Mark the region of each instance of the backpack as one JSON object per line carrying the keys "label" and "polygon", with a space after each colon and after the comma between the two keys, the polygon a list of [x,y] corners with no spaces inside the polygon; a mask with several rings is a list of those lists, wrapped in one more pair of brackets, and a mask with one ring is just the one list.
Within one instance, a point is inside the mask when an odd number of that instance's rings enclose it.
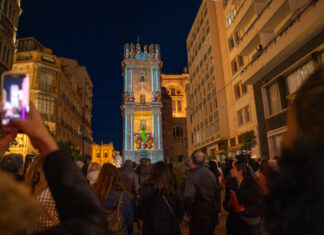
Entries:
{"label": "backpack", "polygon": [[106,211],[107,216],[106,216],[108,223],[108,234],[115,235],[124,235],[123,226],[123,220],[122,215],[120,211],[120,205],[121,205],[124,194],[124,192],[122,192],[116,208],[115,209],[107,210]]}

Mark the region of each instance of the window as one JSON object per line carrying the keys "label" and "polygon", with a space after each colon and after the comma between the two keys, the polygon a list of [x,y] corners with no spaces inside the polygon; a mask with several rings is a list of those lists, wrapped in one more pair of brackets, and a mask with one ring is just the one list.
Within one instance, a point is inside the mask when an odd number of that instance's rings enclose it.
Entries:
{"label": "window", "polygon": [[180,135],[180,128],[178,127],[176,127],[176,136],[179,137]]}
{"label": "window", "polygon": [[283,136],[283,133],[279,133],[281,134],[274,135],[269,138],[270,139],[269,143],[270,147],[270,151],[271,159],[276,158],[274,157],[279,157],[281,152],[281,144]]}
{"label": "window", "polygon": [[228,39],[229,49],[232,50],[233,49],[235,45],[233,37],[231,37]]}
{"label": "window", "polygon": [[242,94],[246,94],[247,92],[247,88],[245,84],[242,84],[241,88],[242,90]]}
{"label": "window", "polygon": [[37,110],[41,113],[43,118],[47,121],[53,121],[54,109],[55,102],[55,98],[50,96],[41,94],[37,94],[36,97],[36,106]]}
{"label": "window", "polygon": [[100,158],[100,152],[98,150],[97,154],[97,158]]}
{"label": "window", "polygon": [[240,83],[237,83],[234,87],[235,98],[237,99],[241,97],[241,94]]}
{"label": "window", "polygon": [[171,96],[175,96],[176,92],[175,88],[171,88]]}
{"label": "window", "polygon": [[231,138],[230,141],[230,146],[233,147],[236,145],[236,141],[235,137],[233,138]]}
{"label": "window", "polygon": [[173,99],[172,102],[172,112],[176,112],[176,103]]}
{"label": "window", "polygon": [[314,64],[315,63],[311,60],[300,68],[299,68],[287,76],[287,83],[289,94],[296,92],[298,90],[308,77],[309,75],[313,73],[315,69]]}
{"label": "window", "polygon": [[241,126],[244,122],[243,114],[243,110],[240,110],[237,112],[238,126]]}
{"label": "window", "polygon": [[229,27],[231,25],[232,21],[231,20],[231,16],[228,16],[226,19],[226,27]]}
{"label": "window", "polygon": [[282,110],[282,105],[280,95],[279,85],[277,82],[273,84],[268,88],[268,94],[269,104],[270,114],[273,114],[278,112]]}
{"label": "window", "polygon": [[244,63],[243,61],[243,57],[242,56],[238,56],[237,58],[239,67],[242,67]]}
{"label": "window", "polygon": [[236,11],[235,7],[232,11],[233,19],[235,19],[236,15]]}
{"label": "window", "polygon": [[177,101],[177,110],[178,112],[182,112],[181,101]]}
{"label": "window", "polygon": [[144,82],[144,75],[142,71],[141,74],[141,82]]}
{"label": "window", "polygon": [[235,59],[231,62],[232,72],[233,74],[237,72],[238,70],[237,63]]}
{"label": "window", "polygon": [[192,132],[191,135],[191,137],[192,141],[191,141],[193,145],[194,141],[194,137]]}
{"label": "window", "polygon": [[38,81],[39,89],[45,91],[50,92],[54,92],[56,80],[57,72],[52,71],[44,68],[40,68],[39,70],[38,77]]}
{"label": "window", "polygon": [[104,158],[108,158],[108,154],[106,150],[104,153]]}
{"label": "window", "polygon": [[141,103],[145,103],[146,102],[146,98],[144,94],[141,94],[140,97],[140,101]]}
{"label": "window", "polygon": [[219,132],[220,131],[220,127],[219,120],[216,120],[215,125],[216,132]]}
{"label": "window", "polygon": [[249,122],[251,120],[250,113],[250,107],[248,106],[247,105],[244,109],[245,122]]}

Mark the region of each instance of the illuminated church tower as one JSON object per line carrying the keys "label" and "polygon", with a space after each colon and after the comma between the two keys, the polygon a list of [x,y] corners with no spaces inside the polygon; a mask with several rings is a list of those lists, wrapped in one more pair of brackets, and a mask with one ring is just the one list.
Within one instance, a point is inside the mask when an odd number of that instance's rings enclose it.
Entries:
{"label": "illuminated church tower", "polygon": [[123,119],[123,160],[129,159],[133,161],[138,162],[143,157],[151,159],[152,163],[159,161],[164,160],[163,147],[162,141],[161,92],[160,71],[162,66],[162,62],[160,58],[160,48],[158,44],[151,44],[148,51],[146,44],[142,51],[139,42],[137,45],[131,44],[125,44],[124,49],[124,57],[122,64],[124,83],[123,103],[121,107]]}

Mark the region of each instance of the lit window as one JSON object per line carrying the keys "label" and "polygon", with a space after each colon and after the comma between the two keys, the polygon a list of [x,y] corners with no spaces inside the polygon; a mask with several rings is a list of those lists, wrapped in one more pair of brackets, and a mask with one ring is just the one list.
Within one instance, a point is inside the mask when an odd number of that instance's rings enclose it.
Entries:
{"label": "lit window", "polygon": [[245,122],[249,122],[251,120],[250,113],[250,107],[248,106],[247,105],[244,109]]}
{"label": "lit window", "polygon": [[269,87],[267,91],[268,91],[269,105],[270,110],[270,114],[273,114],[278,112],[282,110],[282,105],[280,95],[279,84],[277,83],[275,83]]}
{"label": "lit window", "polygon": [[238,126],[240,126],[244,123],[243,114],[243,110],[241,110],[237,112]]}

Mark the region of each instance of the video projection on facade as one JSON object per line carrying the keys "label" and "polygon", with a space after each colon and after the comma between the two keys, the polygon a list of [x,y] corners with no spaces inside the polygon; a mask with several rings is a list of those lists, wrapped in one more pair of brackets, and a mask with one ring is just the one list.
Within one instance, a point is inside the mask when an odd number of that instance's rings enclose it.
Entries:
{"label": "video projection on facade", "polygon": [[123,103],[121,107],[123,119],[123,156],[124,160],[129,159],[138,163],[141,158],[148,158],[153,162],[160,161],[164,159],[162,140],[161,93],[161,83],[160,74],[162,63],[160,56],[160,48],[158,44],[151,44],[149,48],[145,45],[142,52],[139,42],[137,45],[131,44],[125,44],[124,51],[124,58],[122,62],[124,84]]}

